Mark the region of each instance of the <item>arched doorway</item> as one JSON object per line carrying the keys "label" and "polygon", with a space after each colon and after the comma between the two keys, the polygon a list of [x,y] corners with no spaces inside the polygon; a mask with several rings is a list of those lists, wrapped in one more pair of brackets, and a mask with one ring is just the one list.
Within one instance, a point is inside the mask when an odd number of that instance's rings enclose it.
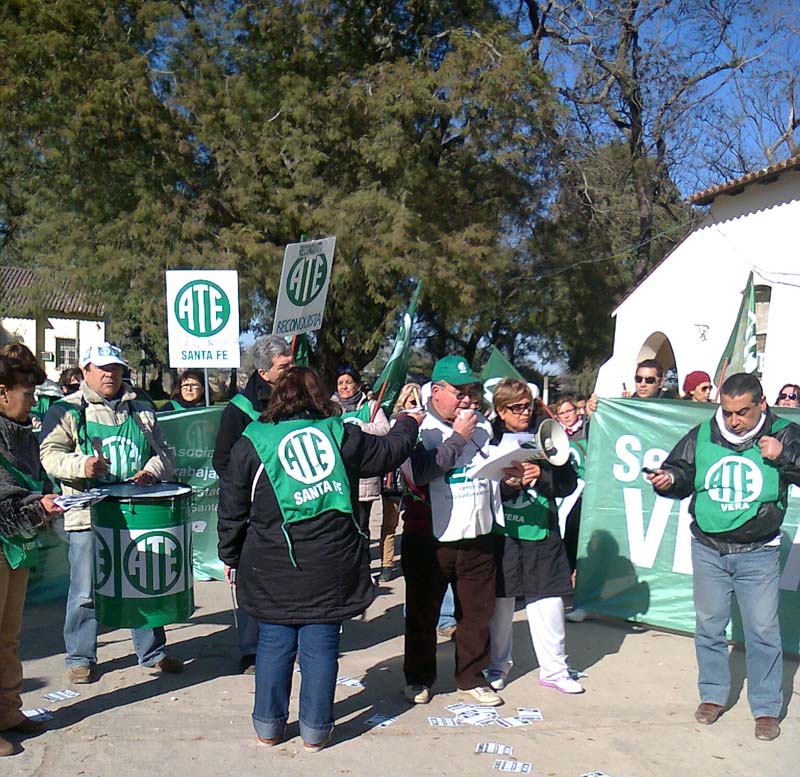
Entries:
{"label": "arched doorway", "polygon": [[670,397],[678,396],[678,375],[675,355],[668,337],[662,332],[654,332],[646,339],[639,352],[637,363],[647,359],[656,359],[662,367],[664,372],[663,396]]}

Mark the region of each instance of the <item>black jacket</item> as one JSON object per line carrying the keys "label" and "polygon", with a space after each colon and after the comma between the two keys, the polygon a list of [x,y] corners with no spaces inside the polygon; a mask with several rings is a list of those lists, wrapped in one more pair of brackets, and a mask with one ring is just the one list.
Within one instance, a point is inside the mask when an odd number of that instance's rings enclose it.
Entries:
{"label": "black jacket", "polygon": [[[359,530],[352,516],[330,511],[316,518],[287,526],[298,567],[292,566],[287,541],[282,530],[282,517],[275,493],[250,440],[243,437],[233,448],[229,466],[222,477],[218,512],[219,556],[223,562],[237,569],[237,593],[241,608],[259,621],[282,624],[334,623],[353,617],[366,609],[375,597],[370,576],[368,540]],[[341,453],[348,475],[354,516],[358,515],[358,481],[360,477],[380,476],[399,466],[409,455],[417,440],[418,426],[414,419],[406,417],[399,420],[387,436],[376,437],[351,424],[345,424]]]}
{"label": "black jacket", "polygon": [[[220,478],[224,475],[229,463],[232,449],[252,419],[238,407],[231,403],[226,406],[220,418],[220,424],[215,443],[212,465]],[[261,412],[266,408],[271,392],[270,384],[254,371],[241,393],[251,401],[256,411]]]}
{"label": "black jacket", "polygon": [[[715,417],[711,419],[711,441],[735,452],[746,450],[756,445],[762,436],[771,436],[779,440],[784,446],[781,455],[772,464],[778,469],[780,477],[780,496],[778,502],[763,502],[758,512],[753,518],[734,530],[711,535],[702,531],[694,520],[691,525],[692,534],[703,543],[713,547],[730,544],[745,544],[767,542],[777,536],[786,511],[788,485],[800,483],[800,426],[793,423],[772,434],[772,425],[777,419],[768,409],[767,418],[761,431],[754,440],[738,446],[727,441],[721,434]],[[672,475],[676,482],[661,495],[678,499],[692,495],[690,510],[693,517],[696,495],[694,486],[695,474],[695,462],[699,425],[682,438],[673,449],[661,468]]]}

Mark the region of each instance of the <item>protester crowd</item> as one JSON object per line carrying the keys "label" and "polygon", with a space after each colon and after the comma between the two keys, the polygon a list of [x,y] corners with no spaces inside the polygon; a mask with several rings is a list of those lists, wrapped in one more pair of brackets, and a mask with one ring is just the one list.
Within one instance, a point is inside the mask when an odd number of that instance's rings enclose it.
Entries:
{"label": "protester crowd", "polygon": [[[283,338],[268,336],[255,341],[255,371],[222,412],[212,463],[221,480],[218,512],[219,556],[238,599],[239,671],[255,675],[254,726],[259,742],[272,747],[285,739],[294,664],[300,665],[300,732],[306,751],[317,752],[331,741],[340,634],[344,622],[361,614],[374,601],[376,585],[391,581],[395,564],[395,531],[402,522],[401,567],[405,580],[404,695],[411,704],[429,703],[437,676],[437,645],[444,619],[455,642],[455,683],[477,705],[499,706],[513,666],[512,622],[518,603],[525,610],[542,686],[570,695],[585,691],[567,660],[565,620],[570,617],[578,548],[580,499],[570,511],[562,538],[556,501],[575,493],[585,459],[597,398],[563,395],[547,408],[529,383],[506,377],[493,386],[489,405],[466,359],[451,354],[436,361],[428,384],[409,383],[401,389],[388,418],[352,364],[338,368],[335,386],[325,387],[315,370],[294,365],[291,347]],[[72,685],[97,679],[97,620],[94,604],[92,517],[90,507],[59,508],[55,494],[80,494],[92,485],[129,480],[141,486],[175,479],[174,458],[153,407],[123,379],[127,363],[118,347],[104,342],[85,350],[80,366],[63,371],[55,396],[35,393],[46,377],[30,351],[18,343],[0,350],[0,730],[34,735],[43,727],[21,714],[22,667],[16,649],[28,572],[36,561],[36,532],[51,524],[68,546],[70,573],[64,629],[67,677]],[[735,373],[721,383],[716,413],[683,437],[660,468],[647,475],[657,493],[676,498],[691,497],[700,704],[695,716],[699,723],[714,724],[729,703],[730,679],[724,630],[730,618],[730,593],[735,590],[744,622],[749,697],[758,739],[775,739],[782,705],[780,634],[777,621],[780,529],[789,484],[800,484],[800,428],[772,414],[756,377]],[[740,456],[765,481],[761,500],[720,511],[703,474],[725,457]],[[557,461],[549,450],[505,462],[500,476],[482,477],[474,472],[515,435],[535,434],[545,422],[560,430],[573,455]],[[169,674],[184,671],[182,663],[167,653],[164,627],[131,629],[139,665]],[[188,411],[211,403],[203,372],[183,371],[165,410]],[[650,401],[665,397],[663,368],[650,358],[636,365],[631,393],[623,383],[623,396]],[[709,373],[695,369],[683,379],[683,400],[711,402],[714,387]],[[382,505],[379,572],[375,580],[370,569],[369,520],[373,506]],[[800,387],[790,383],[781,387],[775,406],[800,407]],[[14,745],[0,737],[0,756],[14,753]]]}

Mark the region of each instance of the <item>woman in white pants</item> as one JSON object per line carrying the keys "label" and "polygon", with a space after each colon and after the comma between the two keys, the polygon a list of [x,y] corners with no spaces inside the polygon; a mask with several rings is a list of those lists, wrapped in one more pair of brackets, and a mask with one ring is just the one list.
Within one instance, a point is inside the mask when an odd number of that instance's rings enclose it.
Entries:
{"label": "woman in white pants", "polygon": [[[564,597],[572,595],[570,568],[558,527],[558,518],[554,498],[571,494],[577,486],[577,476],[570,462],[558,468],[543,461],[518,464],[506,471],[507,477],[501,484],[504,512],[503,524],[495,523],[497,562],[497,595],[494,614],[490,622],[491,658],[487,673],[487,681],[496,691],[504,688],[512,663],[512,626],[516,597],[524,598],[533,646],[539,663],[539,681],[541,685],[554,688],[564,693],[582,693],[583,687],[570,676],[565,649],[565,620]],[[496,413],[496,442],[506,432],[527,432],[532,412],[532,394],[524,381],[506,377],[495,386],[493,400]]]}

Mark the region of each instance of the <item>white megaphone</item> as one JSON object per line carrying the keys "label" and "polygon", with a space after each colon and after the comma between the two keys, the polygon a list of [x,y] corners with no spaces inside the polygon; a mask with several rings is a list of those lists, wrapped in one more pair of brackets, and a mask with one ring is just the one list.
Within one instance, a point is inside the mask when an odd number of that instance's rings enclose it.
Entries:
{"label": "white megaphone", "polygon": [[568,461],[570,453],[569,439],[565,432],[558,422],[552,419],[546,419],[540,425],[532,441],[526,443],[521,447],[532,451],[530,459],[534,460],[538,459],[547,461],[554,466],[562,466]]}

